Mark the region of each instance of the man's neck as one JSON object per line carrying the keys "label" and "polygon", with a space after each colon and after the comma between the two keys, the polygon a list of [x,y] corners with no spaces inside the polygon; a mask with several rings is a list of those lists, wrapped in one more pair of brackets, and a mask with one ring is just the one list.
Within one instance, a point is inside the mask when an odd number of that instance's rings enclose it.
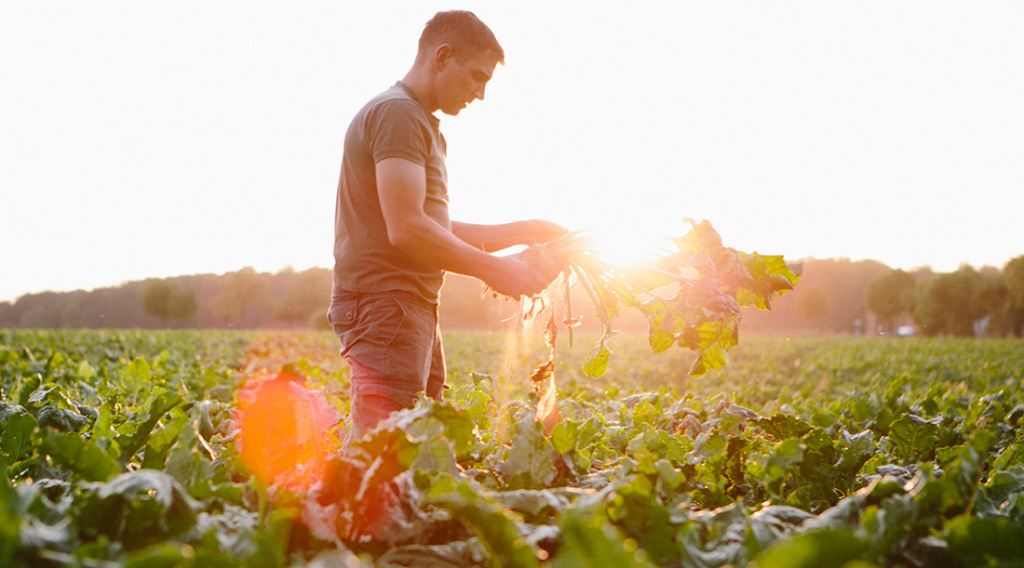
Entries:
{"label": "man's neck", "polygon": [[405,75],[401,82],[409,89],[420,104],[424,106],[428,111],[432,113],[439,110],[439,106],[431,95],[432,91],[430,78],[419,68],[415,66]]}

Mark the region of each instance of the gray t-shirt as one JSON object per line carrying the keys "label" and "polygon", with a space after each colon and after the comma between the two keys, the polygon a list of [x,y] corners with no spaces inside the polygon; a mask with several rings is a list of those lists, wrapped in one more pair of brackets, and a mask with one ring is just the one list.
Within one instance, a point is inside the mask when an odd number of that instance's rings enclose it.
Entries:
{"label": "gray t-shirt", "polygon": [[334,294],[345,291],[362,293],[396,290],[411,291],[431,303],[437,303],[438,292],[443,282],[443,271],[420,262],[391,245],[381,211],[375,175],[375,163],[387,158],[401,158],[424,166],[426,171],[426,197],[423,207],[427,215],[447,230],[452,230],[448,209],[447,176],[445,163],[446,143],[439,129],[439,120],[418,102],[404,84],[399,83],[370,100],[355,116],[346,132],[336,205],[334,257]]}

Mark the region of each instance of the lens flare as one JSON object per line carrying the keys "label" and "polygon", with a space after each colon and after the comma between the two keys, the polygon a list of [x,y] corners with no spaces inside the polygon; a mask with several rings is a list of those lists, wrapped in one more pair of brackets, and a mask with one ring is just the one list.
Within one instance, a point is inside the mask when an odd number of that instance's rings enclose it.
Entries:
{"label": "lens flare", "polygon": [[671,244],[668,239],[652,231],[650,227],[643,227],[639,226],[629,227],[619,224],[607,226],[587,230],[587,236],[592,239],[594,248],[605,261],[624,267],[652,262],[658,255],[671,250]]}
{"label": "lens flare", "polygon": [[270,377],[257,377],[249,380],[240,393],[237,411],[239,457],[256,479],[266,487],[274,485],[298,492],[308,492],[313,485],[323,477],[324,466],[336,447],[333,426],[339,421],[322,393],[305,388],[302,377],[282,374]]}

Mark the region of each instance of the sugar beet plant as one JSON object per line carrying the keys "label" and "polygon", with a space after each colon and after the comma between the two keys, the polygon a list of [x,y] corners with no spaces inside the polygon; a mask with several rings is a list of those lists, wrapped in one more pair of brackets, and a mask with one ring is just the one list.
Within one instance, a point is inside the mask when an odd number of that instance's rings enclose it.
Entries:
{"label": "sugar beet plant", "polygon": [[[561,419],[548,430],[536,420],[534,395],[495,374],[503,347],[483,351],[484,335],[450,336],[447,349],[455,367],[476,370],[451,376],[445,403],[424,400],[340,451],[345,423],[324,430],[329,411],[347,415],[347,380],[331,335],[0,331],[0,565],[22,567],[408,567],[720,567],[1021,566],[1024,562],[1024,352],[1017,341],[744,338],[731,364],[697,381],[687,377],[691,352],[678,348],[650,358],[648,337],[619,336],[616,356],[599,380],[579,374],[585,354],[567,351],[558,390]],[[267,425],[252,444],[238,443],[246,421]],[[240,389],[262,368],[279,369],[250,389]],[[253,392],[271,393],[269,404]]]}
{"label": "sugar beet plant", "polygon": [[599,249],[583,232],[570,233],[556,241],[534,245],[523,252],[521,257],[548,275],[559,273],[563,276],[565,315],[562,322],[571,329],[579,323],[579,316],[573,315],[569,290],[576,283],[585,290],[603,330],[600,340],[587,357],[583,370],[588,376],[601,376],[606,371],[610,354],[609,343],[615,331],[614,321],[623,308],[639,310],[647,319],[649,326],[649,345],[653,353],[660,353],[676,346],[694,351],[698,355],[689,373],[696,378],[727,364],[729,350],[738,344],[742,306],[751,306],[767,310],[776,296],[793,289],[801,275],[802,267],[799,263],[787,264],[782,256],[743,252],[723,245],[721,238],[709,222],[687,219],[693,228],[682,237],[671,239],[677,250],[646,262],[625,266],[606,260]]}
{"label": "sugar beet plant", "polygon": [[[671,239],[677,251],[627,266],[606,260],[602,252],[584,232],[570,233],[555,241],[533,245],[521,253],[521,258],[552,279],[561,276],[563,323],[571,335],[583,316],[573,314],[570,289],[575,285],[582,287],[591,301],[603,331],[597,343],[590,351],[581,369],[589,377],[600,377],[606,372],[611,354],[610,343],[615,333],[615,320],[624,308],[638,310],[648,321],[650,353],[657,354],[676,346],[695,352],[696,358],[689,370],[690,376],[699,377],[728,363],[728,352],[739,343],[739,326],[744,305],[767,310],[775,297],[793,289],[803,272],[801,263],[787,264],[782,256],[745,253],[723,245],[720,236],[707,221],[697,222],[686,218],[693,228],[682,237]],[[544,329],[550,357],[531,376],[538,399],[536,416],[549,434],[559,421],[555,375],[555,349],[558,330],[556,308],[552,306]],[[527,300],[523,317],[532,318],[542,315],[551,303],[543,298]]]}

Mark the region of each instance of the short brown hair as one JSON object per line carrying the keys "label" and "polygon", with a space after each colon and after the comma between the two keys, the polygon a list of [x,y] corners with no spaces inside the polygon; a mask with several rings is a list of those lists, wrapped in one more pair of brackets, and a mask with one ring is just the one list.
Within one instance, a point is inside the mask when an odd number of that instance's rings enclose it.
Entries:
{"label": "short brown hair", "polygon": [[491,30],[473,12],[458,10],[437,12],[426,24],[419,40],[417,59],[424,57],[432,50],[442,44],[450,45],[455,55],[462,56],[468,52],[483,53],[490,53],[496,56],[498,62],[504,64],[504,52]]}

